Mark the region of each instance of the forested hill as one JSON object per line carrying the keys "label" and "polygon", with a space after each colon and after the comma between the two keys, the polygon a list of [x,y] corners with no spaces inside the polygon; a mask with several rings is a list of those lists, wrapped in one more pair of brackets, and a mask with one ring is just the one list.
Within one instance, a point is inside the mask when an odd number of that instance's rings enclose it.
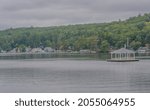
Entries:
{"label": "forested hill", "polygon": [[23,28],[11,29],[0,31],[0,50],[3,50],[8,51],[13,49],[14,48],[20,48],[23,50],[25,50],[21,48],[32,47],[30,48],[45,47],[51,47],[55,49],[66,50],[70,49],[73,50],[88,49],[92,50],[107,51],[111,48],[115,48],[116,49],[124,46],[128,37],[129,43],[129,48],[131,48],[135,50],[142,46],[145,46],[145,44],[150,44],[150,14],[144,14],[143,16],[139,15],[135,17],[132,17],[126,20],[122,21],[121,20],[109,23],[98,23],[92,24],[70,25],[66,26],[46,27],[40,27],[42,28],[37,27]]}

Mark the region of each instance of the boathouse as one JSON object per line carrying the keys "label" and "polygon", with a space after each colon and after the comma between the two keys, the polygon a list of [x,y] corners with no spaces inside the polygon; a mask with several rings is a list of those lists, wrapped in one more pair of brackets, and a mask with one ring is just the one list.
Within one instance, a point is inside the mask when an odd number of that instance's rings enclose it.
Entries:
{"label": "boathouse", "polygon": [[135,52],[131,50],[129,50],[125,48],[120,48],[122,49],[116,50],[110,53],[111,55],[111,59],[107,61],[113,61],[120,62],[133,61],[139,61],[135,59]]}

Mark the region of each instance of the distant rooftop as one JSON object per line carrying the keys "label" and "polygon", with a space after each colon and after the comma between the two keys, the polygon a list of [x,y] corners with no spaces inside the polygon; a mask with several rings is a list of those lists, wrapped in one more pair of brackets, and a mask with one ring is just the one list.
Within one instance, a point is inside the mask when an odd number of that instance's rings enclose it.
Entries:
{"label": "distant rooftop", "polygon": [[134,51],[126,49],[127,48],[123,48],[116,50],[112,52],[111,53],[111,54],[116,53],[136,53]]}

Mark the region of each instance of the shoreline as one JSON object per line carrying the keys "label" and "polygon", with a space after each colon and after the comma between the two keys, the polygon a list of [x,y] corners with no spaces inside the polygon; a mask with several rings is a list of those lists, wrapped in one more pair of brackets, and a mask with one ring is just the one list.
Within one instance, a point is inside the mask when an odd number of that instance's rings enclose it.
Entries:
{"label": "shoreline", "polygon": [[[35,58],[48,58],[46,57],[50,58],[49,57],[53,58],[57,58],[61,57],[60,58],[64,56],[64,57],[69,58],[72,56],[73,57],[79,57],[77,56],[82,57],[88,57],[86,56],[90,57],[94,56],[92,57],[98,57],[100,54],[101,57],[105,56],[108,56],[104,53],[100,53],[101,54],[95,53],[90,53],[86,54],[88,53],[83,54],[78,52],[73,53],[75,52],[44,52],[40,53],[42,52],[34,53],[26,52],[24,53],[0,53],[0,57],[2,58],[5,57],[3,58],[11,57],[14,59],[13,57],[17,57],[20,58],[22,57],[26,59],[27,57],[27,59],[30,58],[30,59]],[[136,56],[136,59],[150,59],[150,56]],[[108,58],[104,59],[107,60],[110,58],[106,59]],[[10,59],[12,58],[8,58]],[[102,59],[104,60],[103,58]],[[102,56],[101,55],[102,54]]]}

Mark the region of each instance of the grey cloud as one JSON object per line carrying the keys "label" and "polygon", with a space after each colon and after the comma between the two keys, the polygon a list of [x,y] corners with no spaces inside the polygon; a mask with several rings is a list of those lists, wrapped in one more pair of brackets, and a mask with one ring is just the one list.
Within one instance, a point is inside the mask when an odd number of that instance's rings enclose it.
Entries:
{"label": "grey cloud", "polygon": [[82,23],[86,23],[105,22],[115,20],[129,18],[127,17],[134,16],[140,13],[142,14],[150,11],[150,6],[149,8],[150,1],[148,0],[0,0],[0,28],[4,27],[5,28],[14,27],[31,26],[29,25],[38,26],[43,26],[60,25],[71,24]]}
{"label": "grey cloud", "polygon": [[139,0],[141,1],[136,0],[132,0],[130,1],[118,2],[115,4],[110,5],[110,7],[109,8],[113,11],[131,11],[129,12],[136,11],[150,11],[150,6],[149,8],[150,1],[148,0]]}

